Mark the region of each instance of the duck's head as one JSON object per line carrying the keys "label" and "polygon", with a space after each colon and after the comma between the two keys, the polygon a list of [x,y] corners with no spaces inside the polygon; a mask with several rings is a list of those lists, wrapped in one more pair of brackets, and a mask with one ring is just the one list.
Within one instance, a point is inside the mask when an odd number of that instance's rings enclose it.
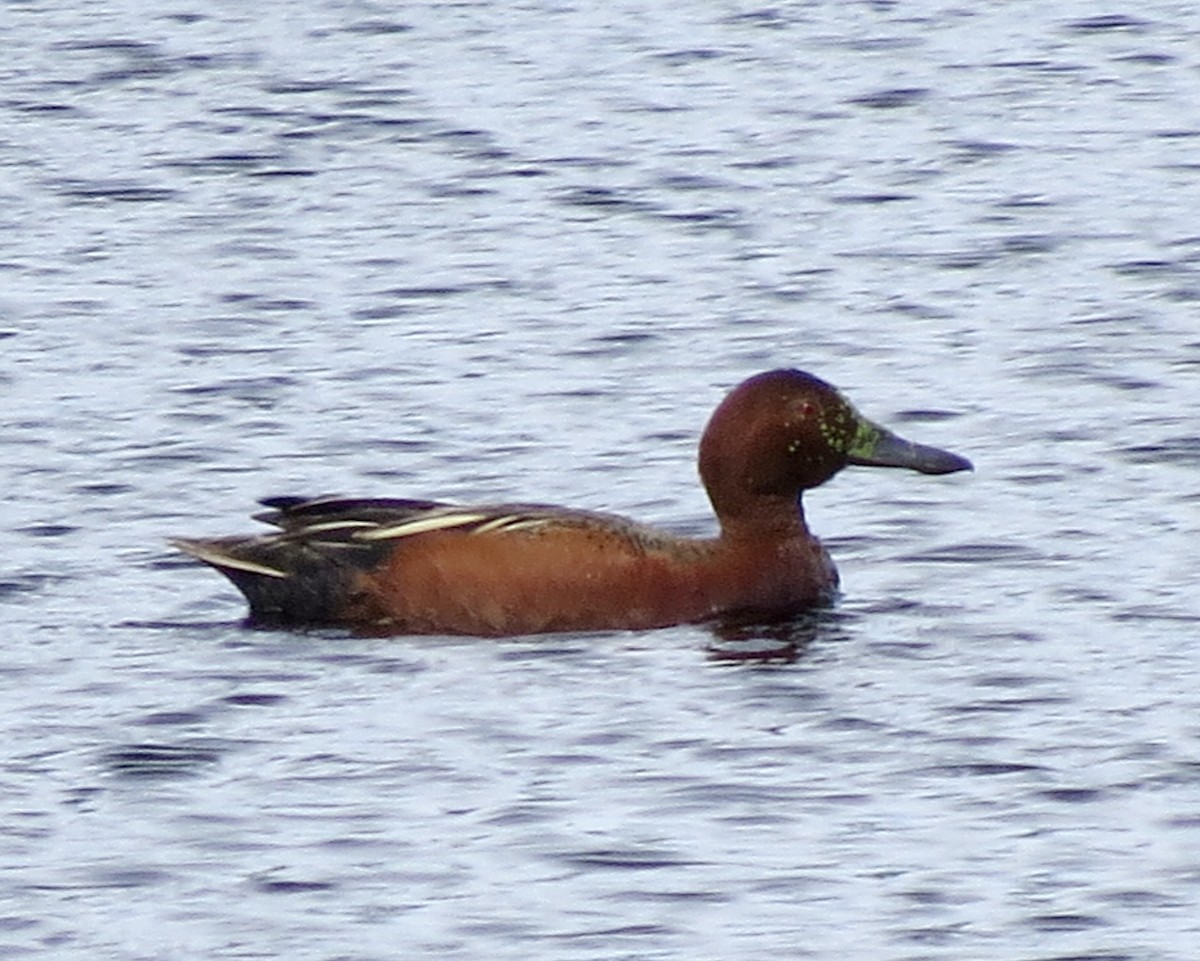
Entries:
{"label": "duck's head", "polygon": [[948,451],[907,441],[862,416],[834,387],[814,376],[798,370],[783,369],[755,375],[735,388],[715,410],[700,441],[699,472],[721,522],[779,511],[779,501],[786,501],[792,511],[800,492],[822,484],[848,465],[902,467],[928,474],[942,474],[973,469],[969,461]]}

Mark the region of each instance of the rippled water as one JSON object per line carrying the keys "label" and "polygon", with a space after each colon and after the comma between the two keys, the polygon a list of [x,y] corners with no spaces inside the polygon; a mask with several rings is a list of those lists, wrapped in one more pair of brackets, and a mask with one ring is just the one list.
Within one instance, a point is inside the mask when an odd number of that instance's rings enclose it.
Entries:
{"label": "rippled water", "polygon": [[[0,464],[4,473],[0,951],[7,958],[812,958],[1192,961],[1200,950],[1200,511],[1200,324],[1200,31],[1191,4],[716,3],[282,3],[262,13],[246,4],[9,3],[0,22]],[[492,642],[247,632],[240,601],[219,579],[170,556],[166,536],[245,531],[255,497],[306,492],[562,501],[700,532],[710,523],[693,465],[697,432],[725,389],[757,369],[796,364],[840,384],[870,416],[975,460],[977,474],[937,479],[852,470],[809,498],[809,516],[840,562],[846,595],[792,660],[728,663],[704,628]]]}

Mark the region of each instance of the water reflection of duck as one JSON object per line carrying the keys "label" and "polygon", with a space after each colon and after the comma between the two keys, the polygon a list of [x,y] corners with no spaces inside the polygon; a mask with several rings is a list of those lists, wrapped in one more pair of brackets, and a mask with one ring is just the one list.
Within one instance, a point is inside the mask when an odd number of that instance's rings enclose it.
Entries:
{"label": "water reflection of duck", "polygon": [[806,526],[799,495],[829,479],[847,465],[904,467],[932,475],[968,470],[971,463],[953,453],[908,442],[863,418],[835,388],[813,376],[796,370],[776,370],[753,376],[732,391],[713,413],[699,444],[699,472],[720,524],[719,537],[704,539],[683,538],[615,515],[530,504],[459,506],[421,500],[278,497],[263,502],[270,510],[256,517],[280,529],[266,535],[173,541],[179,549],[218,569],[246,595],[253,624],[275,626],[346,626],[367,634],[455,634],[495,636],[574,630],[645,629],[684,623],[783,619],[830,599],[839,579],[828,553]]}

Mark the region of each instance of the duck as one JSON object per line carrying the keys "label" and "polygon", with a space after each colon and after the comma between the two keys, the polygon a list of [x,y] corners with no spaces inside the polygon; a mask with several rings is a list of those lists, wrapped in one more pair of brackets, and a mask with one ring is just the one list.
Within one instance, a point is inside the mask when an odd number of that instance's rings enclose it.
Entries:
{"label": "duck", "polygon": [[467,506],[420,499],[277,496],[259,502],[268,509],[253,518],[276,528],[271,532],[231,537],[173,539],[175,548],[220,572],[241,591],[249,605],[247,626],[286,629],[342,628],[361,635],[457,635],[491,637],[591,631],[644,631],[685,624],[778,623],[834,601],[840,578],[827,550],[806,524],[802,496],[849,466],[904,468],[931,476],[974,469],[966,457],[906,440],[861,415],[835,386],[798,369],[777,369],[753,375],[730,391],[713,412],[699,440],[698,469],[719,528],[713,537],[688,537],[610,513],[532,503],[504,503]]}

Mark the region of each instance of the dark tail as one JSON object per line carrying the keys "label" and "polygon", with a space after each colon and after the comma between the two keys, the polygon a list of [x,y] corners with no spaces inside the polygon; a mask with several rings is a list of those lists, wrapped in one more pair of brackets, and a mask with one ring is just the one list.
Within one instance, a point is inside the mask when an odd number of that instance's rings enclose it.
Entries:
{"label": "dark tail", "polygon": [[176,548],[216,569],[236,586],[249,603],[249,623],[256,626],[318,626],[342,623],[342,616],[352,592],[353,570],[318,551],[305,549],[299,545],[281,543],[271,536],[206,539],[177,539],[170,541]]}

